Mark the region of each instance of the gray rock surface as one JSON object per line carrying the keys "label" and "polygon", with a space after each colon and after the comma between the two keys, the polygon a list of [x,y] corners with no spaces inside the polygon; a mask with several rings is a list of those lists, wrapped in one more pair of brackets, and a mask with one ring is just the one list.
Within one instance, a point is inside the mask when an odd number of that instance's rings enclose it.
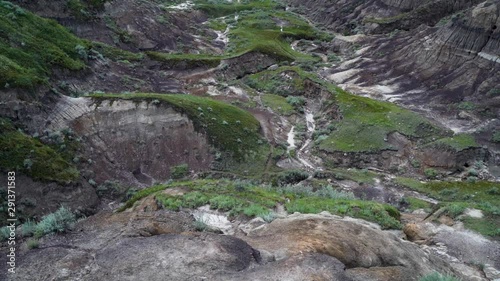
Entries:
{"label": "gray rock surface", "polygon": [[43,238],[39,249],[25,250],[19,253],[18,273],[13,280],[33,280],[33,275],[39,280],[173,280],[324,280],[348,281],[353,280],[417,280],[419,276],[435,270],[442,272],[454,272],[442,260],[421,250],[418,246],[401,240],[392,234],[382,231],[363,221],[349,218],[344,219],[324,213],[317,215],[294,214],[256,229],[247,236],[243,234],[239,237],[209,233],[191,232],[193,219],[183,212],[153,211],[141,211],[147,202],[143,202],[137,207],[126,212],[114,214],[104,212],[80,222],[72,233]]}

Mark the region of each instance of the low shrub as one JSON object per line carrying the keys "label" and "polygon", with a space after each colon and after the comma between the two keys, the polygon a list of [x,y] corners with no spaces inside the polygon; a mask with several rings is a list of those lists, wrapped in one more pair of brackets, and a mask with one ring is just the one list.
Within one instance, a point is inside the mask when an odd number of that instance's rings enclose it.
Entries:
{"label": "low shrub", "polygon": [[465,211],[466,207],[462,204],[451,204],[446,207],[446,212],[450,217],[455,218],[462,214]]}
{"label": "low shrub", "polygon": [[432,168],[428,168],[424,170],[424,172],[425,176],[429,179],[433,179],[437,178],[438,174],[439,175],[438,171]]}
{"label": "low shrub", "polygon": [[64,232],[69,229],[71,229],[76,221],[76,216],[66,207],[62,206],[55,212],[45,216],[43,218],[36,226],[34,232],[35,237],[39,238],[47,234],[58,232]]}
{"label": "low shrub", "polygon": [[198,231],[202,232],[208,229],[209,227],[206,222],[204,218],[203,217],[199,217],[198,219],[197,217],[193,223],[194,228]]}
{"label": "low shrub", "polygon": [[426,275],[419,279],[419,281],[460,281],[460,280],[452,276],[446,275],[441,275],[440,273],[434,272],[434,273]]}
{"label": "low shrub", "polygon": [[28,249],[32,249],[40,247],[39,246],[39,240],[35,238],[33,238],[28,240],[27,239],[26,245]]}
{"label": "low shrub", "polygon": [[289,171],[281,172],[278,178],[278,184],[282,186],[288,184],[292,184],[297,183],[306,179],[309,178],[309,174],[307,172],[300,170],[291,170]]}
{"label": "low shrub", "polygon": [[495,131],[497,132],[494,132],[491,138],[492,143],[493,142],[500,143],[500,131]]}
{"label": "low shrub", "polygon": [[183,178],[187,176],[189,172],[187,164],[180,164],[182,165],[174,166],[170,168],[171,176],[174,179],[179,179]]}

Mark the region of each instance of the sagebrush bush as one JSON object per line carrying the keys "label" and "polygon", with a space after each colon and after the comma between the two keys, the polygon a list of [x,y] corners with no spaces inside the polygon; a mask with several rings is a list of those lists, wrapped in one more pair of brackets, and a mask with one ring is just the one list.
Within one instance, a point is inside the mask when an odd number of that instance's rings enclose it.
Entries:
{"label": "sagebrush bush", "polygon": [[442,275],[439,273],[435,272],[435,273],[430,274],[423,277],[418,280],[421,281],[460,281],[460,280],[452,276],[446,275]]}
{"label": "sagebrush bush", "polygon": [[5,241],[9,238],[10,234],[10,230],[6,227],[8,226],[3,226],[5,227],[0,228],[0,241]]}
{"label": "sagebrush bush", "polygon": [[265,221],[269,223],[276,219],[276,213],[272,212],[267,212],[269,213],[261,214],[258,216],[260,217]]}
{"label": "sagebrush bush", "polygon": [[182,165],[174,166],[170,168],[171,176],[174,179],[179,179],[183,178],[188,175],[188,165],[186,164],[180,164]]}
{"label": "sagebrush bush", "polygon": [[278,178],[278,184],[281,185],[292,184],[297,183],[306,179],[310,176],[307,172],[299,170],[291,170],[289,171],[281,172]]}
{"label": "sagebrush bush", "polygon": [[460,204],[451,204],[446,207],[446,212],[453,218],[454,218],[460,215],[464,212],[466,208],[464,205]]}
{"label": "sagebrush bush", "polygon": [[426,168],[424,172],[425,176],[429,179],[433,179],[437,178],[438,174],[439,174],[438,171],[432,168]]}
{"label": "sagebrush bush", "polygon": [[254,217],[259,216],[261,217],[266,216],[270,213],[269,209],[257,204],[251,204],[251,205],[243,209],[243,214],[247,215],[245,216]]}
{"label": "sagebrush bush", "polygon": [[205,220],[201,217],[196,219],[195,220],[193,223],[194,228],[198,231],[204,231],[208,229],[208,225],[207,225]]}
{"label": "sagebrush bush", "polygon": [[33,235],[34,232],[36,227],[36,223],[34,221],[28,220],[22,225],[21,232],[21,233],[23,237],[27,237]]}
{"label": "sagebrush bush", "polygon": [[71,229],[76,221],[76,216],[66,207],[62,206],[55,212],[48,215],[44,216],[42,220],[36,225],[34,233],[36,238],[38,238],[50,233],[59,232],[63,232],[69,229]]}
{"label": "sagebrush bush", "polygon": [[350,192],[338,191],[334,189],[331,185],[327,185],[327,186],[321,189],[318,190],[313,194],[319,197],[323,197],[333,199],[355,199],[354,193]]}
{"label": "sagebrush bush", "polygon": [[27,240],[26,245],[28,249],[32,249],[40,247],[39,246],[39,240],[35,238]]}

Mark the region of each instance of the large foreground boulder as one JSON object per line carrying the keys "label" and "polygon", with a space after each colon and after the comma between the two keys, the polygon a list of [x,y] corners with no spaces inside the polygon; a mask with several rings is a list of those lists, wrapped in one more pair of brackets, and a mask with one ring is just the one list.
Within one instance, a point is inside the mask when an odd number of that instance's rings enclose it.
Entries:
{"label": "large foreground boulder", "polygon": [[402,240],[390,232],[380,230],[377,225],[360,220],[335,216],[325,213],[313,215],[296,214],[276,220],[269,224],[249,224],[246,232],[239,232],[234,236],[194,231],[193,220],[189,213],[160,210],[146,211],[135,210],[121,213],[101,213],[80,222],[71,233],[42,238],[39,249],[19,251],[17,258],[17,274],[10,276],[12,280],[90,280],[94,281],[133,280],[282,280],[318,280],[341,281],[368,280],[418,280],[420,276],[436,271],[459,275],[441,259],[423,251],[416,245]]}

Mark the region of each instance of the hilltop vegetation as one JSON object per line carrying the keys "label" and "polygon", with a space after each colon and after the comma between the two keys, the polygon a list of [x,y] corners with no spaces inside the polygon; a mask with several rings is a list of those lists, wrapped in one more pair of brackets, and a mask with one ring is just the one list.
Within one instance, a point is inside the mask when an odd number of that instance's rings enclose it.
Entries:
{"label": "hilltop vegetation", "polygon": [[[361,218],[378,223],[385,229],[400,228],[399,213],[394,207],[370,201],[354,200],[352,194],[336,191],[330,187],[323,187],[315,192],[307,192],[303,189],[284,186],[276,187],[254,184],[249,182],[222,180],[196,180],[194,181],[175,182],[170,184],[151,187],[140,191],[127,202],[120,210],[122,211],[133,206],[137,201],[148,196],[153,196],[164,208],[177,211],[183,208],[196,208],[208,204],[213,208],[225,212],[229,212],[230,216],[243,215],[250,217],[258,216],[271,220],[275,217],[274,210],[279,204],[284,205],[289,212],[318,213],[325,211],[340,215]],[[164,191],[171,188],[180,188],[184,190],[183,195],[170,195]]]}
{"label": "hilltop vegetation", "polygon": [[52,68],[57,67],[75,71],[85,69],[85,57],[89,50],[90,43],[75,36],[55,21],[39,17],[7,1],[0,1],[0,87],[3,89],[11,87],[20,87],[33,89],[37,85],[47,83],[52,72]]}
{"label": "hilltop vegetation", "polygon": [[62,153],[32,137],[16,129],[9,120],[0,118],[0,169],[12,171],[16,170],[24,173],[36,180],[50,181],[54,181],[62,183],[66,183],[77,180],[79,176],[79,172],[70,160],[66,157]]}

